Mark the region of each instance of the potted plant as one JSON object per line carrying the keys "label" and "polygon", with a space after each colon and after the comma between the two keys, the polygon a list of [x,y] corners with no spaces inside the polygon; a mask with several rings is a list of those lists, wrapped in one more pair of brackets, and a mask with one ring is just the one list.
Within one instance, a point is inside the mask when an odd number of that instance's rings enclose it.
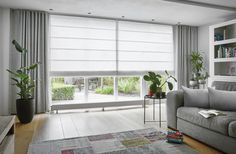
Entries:
{"label": "potted plant", "polygon": [[203,58],[201,54],[199,53],[201,52],[191,52],[193,53],[189,56],[191,57],[190,60],[192,65],[193,77],[195,81],[197,81],[201,74],[200,72],[203,70]]}
{"label": "potted plant", "polygon": [[16,49],[21,55],[21,66],[18,70],[14,71],[8,69],[7,71],[15,77],[11,77],[11,78],[14,82],[14,84],[19,90],[20,91],[16,94],[20,97],[16,100],[16,106],[17,116],[19,119],[21,123],[28,123],[32,121],[34,114],[35,107],[34,102],[33,93],[35,86],[33,79],[32,81],[30,75],[35,68],[36,70],[36,68],[38,64],[36,63],[35,63],[31,65],[27,65],[26,60],[27,49],[21,47],[17,41],[13,40],[12,42]]}
{"label": "potted plant", "polygon": [[[167,84],[170,91],[171,90],[173,89],[173,84],[168,80],[172,78],[176,82],[178,81],[171,75],[166,71],[165,72],[167,76],[168,77],[164,78],[159,74],[157,72],[157,74],[153,72],[148,72],[148,75],[144,75],[144,80],[146,81],[150,81],[151,83],[151,84],[149,88],[149,96],[153,96],[151,95],[155,94],[155,97],[159,98],[161,97],[165,97],[165,92],[162,92],[162,87]],[[161,82],[162,80],[163,82],[163,83]]]}
{"label": "potted plant", "polygon": [[201,84],[206,84],[206,80],[209,76],[209,75],[206,71],[205,74],[201,74],[199,78],[198,79],[198,83]]}
{"label": "potted plant", "polygon": [[204,84],[207,82],[205,81],[209,76],[207,72],[204,73],[205,69],[203,63],[203,58],[200,52],[191,52],[193,53],[189,56],[191,57],[190,59],[192,67],[193,75],[193,76],[189,83],[191,87],[192,85],[193,87],[198,85],[199,84]]}

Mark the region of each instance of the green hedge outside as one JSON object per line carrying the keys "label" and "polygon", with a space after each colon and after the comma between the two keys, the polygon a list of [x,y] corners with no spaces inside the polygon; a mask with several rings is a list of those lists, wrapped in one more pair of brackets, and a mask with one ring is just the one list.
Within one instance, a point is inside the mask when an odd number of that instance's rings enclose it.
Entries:
{"label": "green hedge outside", "polygon": [[95,93],[100,94],[106,94],[110,95],[113,94],[113,87],[109,86],[105,86],[107,87],[100,88],[96,88]]}
{"label": "green hedge outside", "polygon": [[74,99],[75,87],[74,85],[69,85],[62,83],[54,83],[56,82],[52,83],[52,100],[72,100]]}

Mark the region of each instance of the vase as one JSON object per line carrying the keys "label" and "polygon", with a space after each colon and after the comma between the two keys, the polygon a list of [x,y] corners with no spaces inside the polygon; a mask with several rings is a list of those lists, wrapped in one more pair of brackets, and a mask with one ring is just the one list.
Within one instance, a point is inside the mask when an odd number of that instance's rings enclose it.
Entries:
{"label": "vase", "polygon": [[18,99],[17,98],[16,103],[17,116],[20,122],[26,124],[26,123],[30,123],[32,120],[34,116],[35,110],[35,106],[34,99]]}

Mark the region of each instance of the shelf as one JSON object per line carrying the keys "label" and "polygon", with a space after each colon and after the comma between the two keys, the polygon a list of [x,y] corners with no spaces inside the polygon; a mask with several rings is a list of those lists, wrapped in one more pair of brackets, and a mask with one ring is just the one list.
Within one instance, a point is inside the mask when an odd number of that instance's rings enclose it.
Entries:
{"label": "shelf", "polygon": [[236,62],[236,57],[233,57],[229,58],[216,58],[212,61],[217,62]]}
{"label": "shelf", "polygon": [[217,45],[221,45],[233,43],[236,43],[236,38],[234,38],[232,39],[223,40],[219,41],[215,41],[214,43],[215,47]]}

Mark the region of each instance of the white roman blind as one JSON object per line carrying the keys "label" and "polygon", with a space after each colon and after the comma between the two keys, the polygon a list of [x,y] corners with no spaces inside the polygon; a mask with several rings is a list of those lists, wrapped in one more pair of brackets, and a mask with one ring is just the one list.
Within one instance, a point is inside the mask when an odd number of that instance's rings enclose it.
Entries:
{"label": "white roman blind", "polygon": [[153,71],[158,72],[166,70],[170,71],[174,71],[173,36],[173,30],[172,26],[155,24],[121,21],[103,19],[56,15],[50,15],[50,64],[51,74],[58,76],[71,76],[75,75],[84,76],[123,75],[142,75],[148,71]]}
{"label": "white roman blind", "polygon": [[166,70],[173,71],[174,67],[173,54],[173,30],[172,26],[154,24],[140,23],[121,21],[119,21],[118,40],[118,47],[119,63],[118,67],[119,71],[126,71],[130,72],[131,71],[135,72],[156,71],[161,71]]}
{"label": "white roman blind", "polygon": [[50,15],[50,49],[51,53],[50,58],[50,62],[51,72],[55,74],[62,74],[67,75],[72,73],[76,75],[86,74],[86,72],[105,72],[115,72],[116,70],[116,25],[115,21],[99,19],[79,17],[68,16]]}

